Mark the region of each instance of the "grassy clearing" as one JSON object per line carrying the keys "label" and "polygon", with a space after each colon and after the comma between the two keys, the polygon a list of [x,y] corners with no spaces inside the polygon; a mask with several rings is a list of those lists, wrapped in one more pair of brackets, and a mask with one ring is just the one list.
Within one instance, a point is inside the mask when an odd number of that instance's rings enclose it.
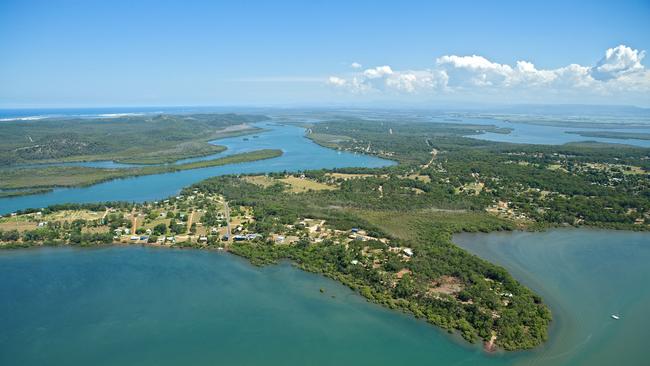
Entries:
{"label": "grassy clearing", "polygon": [[403,177],[407,178],[405,179],[410,179],[420,181],[427,183],[429,183],[431,182],[431,178],[427,175],[417,174],[411,174]]}
{"label": "grassy clearing", "polygon": [[246,176],[242,179],[248,182],[265,188],[277,183],[277,181],[270,177],[261,175],[259,176]]}
{"label": "grassy clearing", "polygon": [[36,222],[17,220],[8,220],[0,222],[0,231],[18,230],[20,232],[28,230],[32,230],[37,228],[37,224]]}
{"label": "grassy clearing", "polygon": [[59,211],[43,216],[42,221],[73,221],[78,219],[89,220],[93,220],[101,218],[103,216],[103,212],[98,212],[86,210],[62,210],[64,211]]}
{"label": "grassy clearing", "polygon": [[331,148],[337,148],[341,142],[345,142],[353,139],[347,136],[337,135],[322,133],[311,133],[306,136],[311,139],[319,145]]}
{"label": "grassy clearing", "polygon": [[549,164],[546,168],[552,171],[560,171],[565,173],[569,173],[568,172],[562,165],[558,164]]}
{"label": "grassy clearing", "polygon": [[[337,173],[328,173],[325,175],[336,179],[341,179],[345,180],[352,179],[358,179],[370,177],[374,177],[376,175],[370,174],[357,174]],[[386,176],[381,176],[384,177]]]}
{"label": "grassy clearing", "polygon": [[481,182],[477,182],[479,183],[472,183],[466,184],[456,190],[456,193],[466,192],[475,195],[479,195],[481,191],[483,191],[485,184]]}
{"label": "grassy clearing", "polygon": [[288,176],[290,177],[280,179],[282,182],[290,185],[290,191],[294,193],[300,193],[310,191],[332,190],[337,188],[312,180],[300,178],[292,176]]}
{"label": "grassy clearing", "polygon": [[495,224],[509,226],[511,222],[482,212],[478,212],[459,210],[432,210],[426,209],[406,212],[400,211],[350,210],[353,212],[386,231],[387,233],[404,240],[418,240],[418,228],[423,226],[433,228],[449,228],[452,232],[469,231],[484,231],[492,229]]}
{"label": "grassy clearing", "polygon": [[278,183],[283,183],[287,185],[290,192],[295,193],[301,193],[311,191],[333,190],[338,188],[337,187],[318,182],[307,178],[301,178],[293,176],[289,176],[277,179],[267,176],[258,175],[260,176],[244,176],[242,179],[250,183],[266,188]]}

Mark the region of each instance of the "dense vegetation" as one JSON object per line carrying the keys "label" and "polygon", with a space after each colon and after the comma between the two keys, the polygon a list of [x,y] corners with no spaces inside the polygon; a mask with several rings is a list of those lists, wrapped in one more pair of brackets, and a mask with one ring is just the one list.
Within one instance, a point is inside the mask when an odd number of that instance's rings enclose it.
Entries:
{"label": "dense vegetation", "polygon": [[[234,206],[253,207],[254,221],[247,226],[250,231],[263,234],[264,239],[303,218],[324,219],[333,229],[347,231],[360,226],[372,237],[388,237],[392,248],[410,247],[416,253],[410,260],[406,260],[377,241],[352,241],[345,245],[329,239],[316,244],[304,239],[295,245],[276,245],[263,239],[253,243],[233,244],[230,250],[259,264],[273,262],[282,258],[293,259],[302,269],[324,274],[348,285],[369,299],[392,308],[398,308],[412,313],[446,329],[458,329],[469,342],[481,338],[487,341],[494,335],[498,345],[510,350],[534,347],[546,339],[550,313],[540,298],[518,283],[503,269],[469,254],[450,242],[452,233],[460,231],[481,231],[508,230],[514,228],[512,223],[481,212],[416,210],[398,199],[398,190],[384,190],[383,203],[370,199],[369,195],[377,196],[374,178],[350,180],[339,189],[295,194],[283,194],[284,187],[279,184],[265,188],[234,177],[215,177],[187,189],[223,195]],[[450,281],[460,289],[457,293],[436,292],[437,286],[449,285],[444,281]]]}
{"label": "dense vegetation", "polygon": [[0,194],[5,193],[5,196],[27,194],[35,190],[26,188],[39,188],[81,186],[94,184],[113,179],[164,173],[232,164],[275,158],[282,155],[282,151],[275,149],[265,149],[255,151],[236,154],[210,160],[205,160],[182,164],[175,164],[148,166],[136,168],[127,168],[113,169],[67,166],[60,166],[41,168],[24,168],[8,169],[3,172],[3,178],[0,182],[0,189],[18,189],[14,191],[0,192]]}
{"label": "dense vegetation", "polygon": [[[393,176],[390,182],[417,188],[423,193],[410,200],[401,199],[405,206],[430,205],[445,207],[488,208],[501,202],[502,213],[539,225],[586,225],[647,231],[650,220],[650,180],[647,175],[650,170],[650,149],[597,143],[576,143],[559,146],[508,144],[477,140],[463,137],[458,132],[450,134],[449,127],[431,123],[382,123],[357,121],[351,125],[342,120],[310,126],[313,133],[309,136],[317,142],[324,143],[320,140],[323,133],[341,136],[334,144],[330,138],[324,142],[330,146],[351,151],[360,151],[398,159],[402,164],[376,171]],[[397,182],[394,177],[417,173],[428,181]],[[357,169],[347,169],[342,172],[364,172]]]}
{"label": "dense vegetation", "polygon": [[75,161],[112,160],[126,162],[151,164],[172,162],[184,158],[207,155],[222,151],[223,147],[214,146],[206,142],[212,139],[253,132],[254,128],[244,124],[262,121],[268,117],[257,115],[216,114],[171,115],[132,116],[111,118],[58,118],[30,121],[3,121],[0,130],[0,166],[49,161]]}
{"label": "dense vegetation", "polygon": [[596,137],[605,138],[620,139],[625,140],[629,139],[650,140],[650,133],[634,132],[629,132],[607,131],[571,131],[566,133],[575,134],[585,137]]}

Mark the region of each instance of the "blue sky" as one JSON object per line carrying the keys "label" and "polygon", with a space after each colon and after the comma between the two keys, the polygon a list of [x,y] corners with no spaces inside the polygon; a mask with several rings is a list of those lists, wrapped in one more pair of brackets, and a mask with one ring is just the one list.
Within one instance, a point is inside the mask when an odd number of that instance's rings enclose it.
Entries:
{"label": "blue sky", "polygon": [[25,1],[0,0],[0,107],[167,105],[443,105],[447,103],[596,103],[650,105],[650,74],[644,65],[645,50],[650,50],[650,1],[456,1],[452,2],[416,1],[294,1],[241,1],[234,3],[206,1]]}

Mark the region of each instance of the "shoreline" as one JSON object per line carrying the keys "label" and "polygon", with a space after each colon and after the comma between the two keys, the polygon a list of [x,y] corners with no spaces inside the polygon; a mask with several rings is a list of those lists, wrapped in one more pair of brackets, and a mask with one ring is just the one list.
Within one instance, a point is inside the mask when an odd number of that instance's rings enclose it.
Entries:
{"label": "shoreline", "polygon": [[58,170],[86,171],[90,174],[95,173],[104,174],[105,176],[79,183],[70,185],[64,184],[41,185],[25,186],[13,186],[3,187],[2,189],[20,190],[39,189],[70,188],[82,188],[117,179],[178,172],[179,171],[207,168],[218,166],[241,163],[270,159],[279,157],[283,155],[282,149],[261,149],[222,157],[210,160],[203,160],[189,163],[174,165],[161,165],[145,167],[117,169],[110,170],[99,168],[71,167],[71,168],[66,167]]}
{"label": "shoreline", "polygon": [[0,245],[0,254],[4,251],[33,251],[50,249],[54,250],[67,249],[79,251],[97,249],[128,248],[141,248],[150,249],[192,251],[223,254],[228,255],[231,260],[235,259],[246,265],[256,269],[260,269],[269,266],[277,266],[288,265],[302,272],[330,280],[350,290],[356,296],[383,311],[397,315],[404,316],[413,321],[424,324],[433,329],[446,339],[456,345],[468,350],[475,350],[482,349],[483,357],[498,356],[506,356],[524,352],[531,352],[542,346],[529,349],[510,351],[503,350],[494,344],[493,348],[489,350],[480,345],[486,345],[486,341],[473,343],[467,342],[457,330],[450,331],[416,316],[412,313],[402,308],[391,308],[364,296],[351,284],[341,280],[324,272],[313,271],[300,265],[296,260],[285,258],[273,263],[257,263],[245,256],[232,251],[225,247],[213,247],[165,245],[154,243],[132,243],[114,242],[107,244],[80,246],[76,246],[68,244],[53,246],[37,245],[7,248]]}

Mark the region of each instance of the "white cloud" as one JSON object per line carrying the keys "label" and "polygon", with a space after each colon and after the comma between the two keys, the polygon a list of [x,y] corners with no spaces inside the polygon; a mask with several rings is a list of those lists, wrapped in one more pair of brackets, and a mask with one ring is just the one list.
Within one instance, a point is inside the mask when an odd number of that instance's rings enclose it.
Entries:
{"label": "white cloud", "polygon": [[484,57],[475,55],[468,56],[445,55],[436,60],[436,65],[448,75],[450,86],[488,86],[497,85],[508,81],[509,76],[513,73],[513,69],[509,65],[505,65],[491,62]]}
{"label": "white cloud", "polygon": [[478,55],[465,56],[445,55],[436,59],[435,65],[432,69],[412,70],[395,70],[386,65],[355,71],[346,77],[332,76],[327,83],[357,93],[375,92],[402,93],[411,94],[415,93],[436,95],[443,94],[459,95],[465,93],[476,95],[477,92],[486,91],[485,95],[519,98],[527,95],[541,98],[545,95],[559,96],[564,95],[595,95],[602,96],[631,93],[637,93],[637,97],[650,97],[650,72],[641,64],[646,52],[621,45],[607,50],[604,57],[592,67],[575,64],[553,69],[539,69],[530,61],[518,61],[513,65],[496,63]]}
{"label": "white cloud", "polygon": [[618,47],[607,49],[605,56],[600,60],[592,71],[593,77],[598,80],[609,80],[628,74],[636,72],[643,71],[645,67],[640,63],[645,56],[645,52],[633,49],[624,45],[619,45]]}
{"label": "white cloud", "polygon": [[380,78],[386,75],[390,75],[394,73],[393,72],[390,66],[384,65],[386,66],[379,66],[372,69],[366,69],[363,73],[364,76],[369,79],[373,79]]}
{"label": "white cloud", "polygon": [[354,69],[358,69],[362,68],[362,64],[361,64],[357,62],[352,62],[350,65],[350,67]]}
{"label": "white cloud", "polygon": [[341,86],[345,86],[347,83],[348,82],[344,79],[339,77],[334,76],[330,76],[327,81],[328,84],[341,87]]}

